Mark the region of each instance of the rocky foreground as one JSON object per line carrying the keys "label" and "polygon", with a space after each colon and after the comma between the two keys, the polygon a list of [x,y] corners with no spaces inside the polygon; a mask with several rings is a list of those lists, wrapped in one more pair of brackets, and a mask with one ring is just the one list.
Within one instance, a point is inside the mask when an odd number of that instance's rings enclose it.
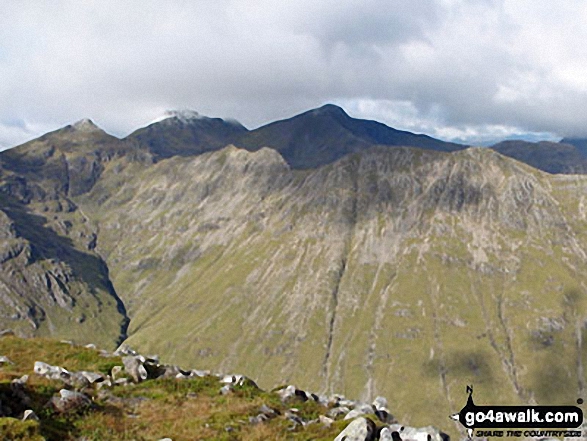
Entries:
{"label": "rocky foreground", "polygon": [[393,416],[384,397],[379,397],[370,404],[348,399],[340,395],[322,396],[288,385],[267,392],[260,389],[253,380],[241,375],[227,375],[163,364],[156,356],[144,356],[123,345],[113,353],[96,349],[93,345],[77,346],[70,342],[40,339],[21,339],[6,331],[0,338],[0,439],[21,440],[175,440],[217,439],[224,440],[252,440],[271,439],[359,441],[386,440],[448,441],[447,435],[432,427],[418,429],[401,425]]}

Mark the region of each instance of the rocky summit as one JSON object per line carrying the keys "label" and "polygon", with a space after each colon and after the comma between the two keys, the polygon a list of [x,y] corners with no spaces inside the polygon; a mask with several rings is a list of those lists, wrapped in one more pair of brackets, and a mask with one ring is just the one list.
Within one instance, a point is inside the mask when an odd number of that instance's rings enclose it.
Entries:
{"label": "rocky summit", "polygon": [[[398,131],[379,123],[351,118],[340,108],[327,106],[251,131],[234,122],[177,112],[121,140],[109,135],[86,120],[0,154],[0,328],[11,328],[19,336],[50,336],[99,345],[111,351],[124,341],[142,353],[158,353],[171,363],[224,372],[241,372],[265,390],[289,384],[327,396],[338,392],[366,403],[385,395],[395,418],[408,427],[435,426],[455,438],[463,436],[462,426],[447,418],[466,404],[465,386],[474,384],[477,404],[573,404],[584,394],[586,353],[583,349],[586,316],[587,180],[577,159],[583,152],[569,144],[517,144],[504,144],[493,149],[462,146]],[[379,435],[368,422],[356,423],[358,432]],[[566,152],[577,168],[566,168],[556,151]],[[146,376],[135,358],[135,381]]]}

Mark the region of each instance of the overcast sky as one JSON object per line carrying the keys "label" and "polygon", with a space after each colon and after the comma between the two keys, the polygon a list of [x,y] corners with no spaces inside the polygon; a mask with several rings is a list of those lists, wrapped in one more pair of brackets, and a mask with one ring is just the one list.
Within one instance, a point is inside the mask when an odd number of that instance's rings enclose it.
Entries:
{"label": "overcast sky", "polygon": [[519,135],[535,139],[557,139],[563,136],[587,136],[587,2],[580,0],[326,0],[200,0],[180,1],[2,0],[0,4],[0,149],[17,144],[88,116],[108,132],[121,137],[159,117],[166,109],[193,109],[204,115],[235,118],[250,129],[330,102],[343,106],[351,116],[377,120],[394,127],[446,139],[474,143]]}

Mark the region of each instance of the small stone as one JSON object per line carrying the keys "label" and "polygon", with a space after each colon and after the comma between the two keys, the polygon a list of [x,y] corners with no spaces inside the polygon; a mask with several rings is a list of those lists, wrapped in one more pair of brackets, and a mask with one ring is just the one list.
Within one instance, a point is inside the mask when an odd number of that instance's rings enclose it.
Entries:
{"label": "small stone", "polygon": [[5,330],[0,330],[0,337],[4,337],[15,336],[15,334],[13,330],[11,329],[3,329]]}
{"label": "small stone", "polygon": [[230,384],[227,384],[221,388],[219,392],[223,395],[227,395],[233,392],[234,387]]}
{"label": "small stone", "polygon": [[348,414],[351,410],[347,407],[343,406],[339,407],[336,407],[331,409],[327,414],[330,417],[335,419],[339,416]]}
{"label": "small stone", "polygon": [[88,349],[96,349],[96,345],[91,343],[84,346],[84,347]]}
{"label": "small stone", "polygon": [[319,422],[326,427],[330,427],[334,422],[334,420],[333,419],[326,416],[320,415],[319,418]]}
{"label": "small stone", "polygon": [[124,368],[121,366],[113,366],[111,370],[111,376],[113,380],[120,378],[120,376]]}
{"label": "small stone", "polygon": [[279,412],[271,408],[264,404],[259,408],[259,410],[261,413],[269,418],[273,418],[279,415]]}
{"label": "small stone", "polygon": [[39,421],[39,419],[35,413],[33,412],[35,411],[28,409],[30,410],[25,410],[22,420],[23,421]]}

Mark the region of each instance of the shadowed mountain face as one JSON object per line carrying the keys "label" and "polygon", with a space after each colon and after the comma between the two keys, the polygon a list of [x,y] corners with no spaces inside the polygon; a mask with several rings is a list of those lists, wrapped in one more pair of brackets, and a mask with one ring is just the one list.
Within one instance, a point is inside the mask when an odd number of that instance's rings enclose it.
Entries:
{"label": "shadowed mountain face", "polygon": [[[391,411],[408,425],[434,424],[455,435],[447,416],[465,405],[464,385],[474,384],[477,398],[486,403],[568,404],[584,394],[587,261],[587,176],[549,175],[489,149],[473,148],[451,152],[381,145],[395,130],[355,119],[329,106],[242,135],[248,143],[258,135],[258,146],[194,147],[194,154],[166,157],[136,139],[117,140],[85,123],[55,132],[0,155],[0,327],[12,327],[22,334],[51,334],[86,342],[113,343],[122,336],[144,353],[159,353],[171,362],[250,375],[266,388],[287,382],[315,391],[334,392],[368,400],[380,394],[392,397]],[[272,133],[271,148],[259,148]],[[308,168],[309,160],[325,165]],[[330,150],[326,137],[333,136]]]}
{"label": "shadowed mountain face", "polygon": [[237,122],[228,122],[218,118],[210,118],[201,116],[195,112],[185,112],[168,112],[163,120],[152,124],[146,127],[139,129],[126,138],[130,140],[135,140],[145,146],[156,159],[162,159],[174,156],[193,156],[209,151],[216,150],[234,142],[248,130]]}
{"label": "shadowed mountain face", "polygon": [[243,135],[235,144],[250,150],[255,150],[262,147],[270,147],[278,150],[291,167],[301,169],[313,168],[330,163],[348,154],[362,151],[375,145],[400,146],[411,146],[440,151],[452,151],[462,149],[466,146],[440,141],[425,135],[418,135],[408,132],[396,130],[378,122],[351,118],[339,107],[332,105],[326,105],[320,108],[303,113],[292,118],[272,123]]}
{"label": "shadowed mountain face", "polygon": [[583,155],[587,158],[587,139],[585,138],[563,138],[560,142],[560,143],[569,144],[575,146],[581,153]]}
{"label": "shadowed mountain face", "polygon": [[584,146],[579,141],[577,145],[569,143],[564,143],[564,139],[561,143],[547,142],[534,143],[522,141],[505,141],[490,147],[504,155],[511,157],[534,167],[553,174],[587,174],[587,141]]}

